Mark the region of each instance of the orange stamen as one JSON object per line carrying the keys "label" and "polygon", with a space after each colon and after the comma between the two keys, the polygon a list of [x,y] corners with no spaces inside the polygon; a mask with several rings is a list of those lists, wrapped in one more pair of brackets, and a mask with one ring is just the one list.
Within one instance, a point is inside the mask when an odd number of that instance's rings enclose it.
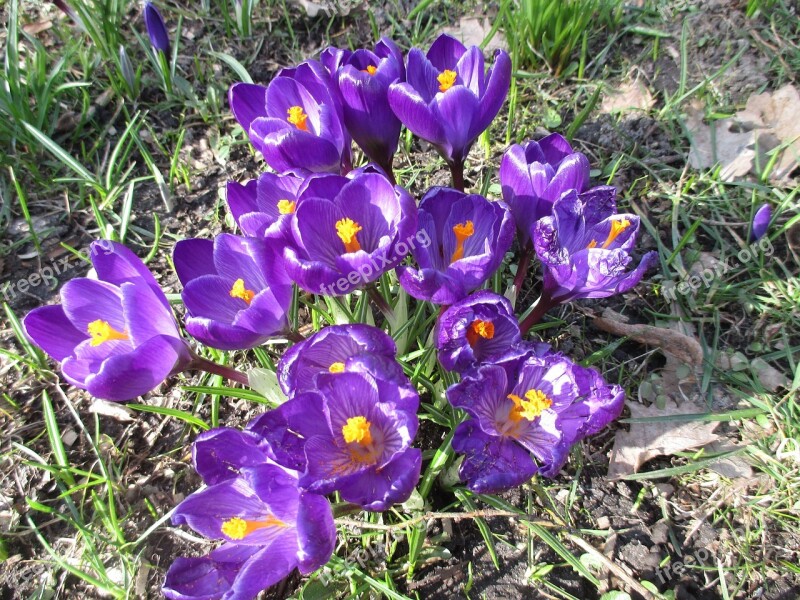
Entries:
{"label": "orange stamen", "polygon": [[240,278],[235,281],[229,293],[230,297],[242,299],[249,306],[256,294],[253,290],[246,289],[243,279]]}
{"label": "orange stamen", "polygon": [[337,231],[337,234],[344,244],[346,253],[356,252],[362,249],[356,237],[356,234],[363,229],[358,223],[347,217],[336,222],[335,226]]}
{"label": "orange stamen", "polygon": [[253,532],[260,529],[272,527],[286,527],[287,525],[282,521],[271,515],[265,519],[253,521],[243,519],[239,517],[234,517],[223,522],[221,528],[221,532],[231,540],[241,540]]}
{"label": "orange stamen", "polygon": [[495,331],[494,324],[490,321],[485,321],[478,319],[473,321],[467,330],[466,335],[467,340],[470,346],[474,347],[479,338],[488,339],[493,339]]}
{"label": "orange stamen", "polygon": [[291,106],[287,112],[288,116],[287,118],[288,122],[294,125],[299,129],[303,131],[308,131],[307,123],[306,123],[308,116],[303,110],[302,106]]}
{"label": "orange stamen", "polygon": [[462,258],[464,254],[464,242],[474,234],[474,226],[473,221],[469,220],[464,223],[458,224],[453,227],[453,231],[456,237],[456,247],[451,257],[450,262],[452,263]]}
{"label": "orange stamen", "polygon": [[283,199],[278,202],[277,205],[280,214],[291,214],[295,212],[296,208],[296,202],[291,200]]}
{"label": "orange stamen", "polygon": [[437,80],[440,84],[439,89],[442,92],[449,90],[455,83],[457,75],[456,71],[449,70],[445,70],[437,76]]}
{"label": "orange stamen", "polygon": [[111,326],[108,322],[99,319],[89,323],[87,327],[87,333],[92,337],[90,345],[95,347],[109,340],[129,340],[128,333],[118,331]]}

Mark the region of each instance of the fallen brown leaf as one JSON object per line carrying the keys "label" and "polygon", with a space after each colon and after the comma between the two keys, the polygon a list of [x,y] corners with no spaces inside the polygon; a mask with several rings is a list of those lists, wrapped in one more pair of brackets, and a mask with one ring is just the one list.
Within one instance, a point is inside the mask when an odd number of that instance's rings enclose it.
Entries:
{"label": "fallen brown leaf", "polygon": [[[668,456],[686,450],[700,448],[717,440],[718,436],[713,432],[719,426],[719,422],[685,421],[660,421],[648,423],[631,423],[629,431],[617,431],[613,448],[612,448],[608,475],[613,478],[619,478],[636,472],[647,461],[658,456]],[[633,418],[658,417],[699,413],[705,413],[706,409],[688,401],[684,402],[680,407],[670,398],[663,410],[654,405],[646,406],[633,402],[626,403]]]}
{"label": "fallen brown leaf", "polygon": [[654,105],[654,99],[646,84],[639,78],[623,83],[617,88],[606,89],[601,106],[601,112],[613,114],[615,113],[641,111],[646,112]]}

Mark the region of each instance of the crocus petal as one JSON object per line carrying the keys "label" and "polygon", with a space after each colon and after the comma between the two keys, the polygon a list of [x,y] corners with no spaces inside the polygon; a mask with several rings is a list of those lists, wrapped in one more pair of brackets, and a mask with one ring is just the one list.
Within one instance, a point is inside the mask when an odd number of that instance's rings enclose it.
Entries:
{"label": "crocus petal", "polygon": [[409,83],[395,83],[390,86],[388,96],[389,104],[393,112],[404,125],[417,136],[434,144],[442,145],[446,143],[446,134],[442,124],[438,119],[433,109]]}
{"label": "crocus petal", "polygon": [[467,155],[470,147],[482,130],[476,131],[474,120],[478,114],[480,102],[477,96],[468,88],[461,86],[455,86],[436,99],[432,105],[433,118],[442,124],[446,139],[446,146],[452,154],[452,161],[461,161]]}
{"label": "crocus petal", "polygon": [[67,317],[79,331],[87,332],[89,324],[99,320],[107,322],[117,331],[124,332],[127,326],[122,309],[122,297],[120,289],[116,286],[105,282],[86,278],[78,278],[67,282],[61,289],[61,296],[63,304],[63,309]]}
{"label": "crocus petal", "polygon": [[327,563],[335,549],[336,537],[336,529],[330,504],[324,497],[315,494],[301,493],[298,507],[297,520],[297,527],[299,571],[303,574],[309,574]]}
{"label": "crocus petal", "polygon": [[447,70],[454,70],[457,63],[467,49],[462,43],[455,38],[447,34],[440,34],[432,44],[426,55],[427,58],[435,68],[440,71]]}
{"label": "crocus petal", "polygon": [[95,397],[115,401],[125,401],[143,395],[161,384],[181,362],[185,357],[186,347],[182,341],[170,336],[158,336],[148,340],[129,353],[112,357],[104,361],[99,372],[87,378],[86,382],[87,390]]}
{"label": "crocus petal", "polygon": [[217,275],[214,266],[214,241],[205,239],[194,238],[177,241],[173,250],[173,263],[180,282],[184,287],[191,281],[205,275]]}
{"label": "crocus petal", "polygon": [[758,209],[753,218],[750,236],[750,241],[753,242],[760,240],[766,233],[768,229],[772,214],[771,208],[769,204],[765,203]]}
{"label": "crocus petal", "polygon": [[421,450],[414,448],[410,448],[396,455],[394,459],[386,465],[379,469],[373,468],[364,473],[344,478],[340,483],[342,499],[360,505],[366,510],[379,512],[388,510],[392,505],[404,502],[408,499],[419,480],[421,465]]}
{"label": "crocus petal", "polygon": [[247,83],[236,83],[229,89],[229,104],[234,116],[246,133],[249,132],[252,122],[257,118],[265,115],[266,99],[267,88],[263,86]]}
{"label": "crocus petal", "polygon": [[475,124],[477,130],[474,135],[478,135],[488,127],[499,112],[509,91],[511,76],[511,60],[508,54],[502,50],[497,50],[494,55],[494,63],[490,69],[485,92],[481,100],[480,112]]}
{"label": "crocus petal", "polygon": [[200,433],[194,441],[192,451],[194,468],[208,486],[238,477],[242,468],[259,466],[265,464],[267,457],[264,451],[259,448],[260,437],[250,432],[229,428],[218,428]]}
{"label": "crocus petal", "polygon": [[87,334],[83,331],[76,329],[65,313],[62,306],[57,305],[39,307],[33,310],[24,318],[23,325],[28,336],[34,343],[40,347],[55,360],[60,362],[73,354],[75,347],[87,338]]}

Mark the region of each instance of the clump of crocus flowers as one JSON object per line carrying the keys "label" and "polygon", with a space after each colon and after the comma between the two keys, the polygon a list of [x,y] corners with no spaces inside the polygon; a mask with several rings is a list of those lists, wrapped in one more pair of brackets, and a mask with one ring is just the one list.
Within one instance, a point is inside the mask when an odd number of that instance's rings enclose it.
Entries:
{"label": "clump of crocus flowers", "polygon": [[[445,394],[452,416],[452,444],[462,482],[475,493],[498,493],[540,477],[557,477],[576,442],[599,431],[620,414],[625,399],[622,388],[528,335],[530,328],[555,306],[582,298],[601,298],[631,290],[655,261],[655,252],[634,263],[639,217],[617,211],[615,188],[590,185],[590,161],[558,133],[508,148],[498,169],[502,200],[467,192],[463,169],[472,145],[498,114],[508,92],[512,66],[506,52],[497,51],[487,71],[482,51],[442,34],[426,52],[413,48],[405,59],[393,41],[382,38],[372,50],[325,49],[320,58],[281,71],[266,87],[241,82],[230,89],[231,112],[271,169],[248,182],[228,182],[227,203],[240,234],[178,241],[172,257],[183,291],[185,338],[155,277],[129,249],[109,241],[92,245],[93,274],[64,285],[61,304],[34,309],[23,321],[29,337],[60,364],[65,380],[99,398],[130,401],[185,370],[201,369],[247,385],[249,377],[231,366],[210,361],[202,347],[242,351],[269,343],[290,343],[277,366],[277,384],[288,399],[253,419],[243,430],[221,427],[201,434],[193,444],[193,462],[206,486],[180,502],[171,520],[219,543],[207,556],[177,559],[167,572],[163,594],[174,599],[252,598],[294,571],[309,574],[326,563],[336,547],[336,527],[329,497],[336,492],[346,510],[385,511],[410,499],[426,461],[415,443],[421,392],[409,376],[418,366],[399,360],[395,339],[404,339],[403,325],[393,311],[396,283],[416,302],[436,305],[429,340],[452,384]],[[403,126],[433,146],[450,170],[453,187],[432,187],[417,201],[397,180],[393,164]],[[349,294],[374,302],[395,337],[365,322],[335,325],[332,310]],[[332,323],[307,338],[292,328],[300,294]],[[526,311],[514,305],[534,259],[541,266],[540,298]],[[159,13],[148,2],[146,16],[153,46],[163,54],[169,41]],[[495,292],[506,262],[516,256],[514,284],[503,297]],[[762,235],[770,216],[762,211],[755,219],[753,236]],[[353,169],[353,141],[371,162]],[[373,312],[361,310],[362,321],[372,320]],[[516,237],[520,251],[510,255]]]}

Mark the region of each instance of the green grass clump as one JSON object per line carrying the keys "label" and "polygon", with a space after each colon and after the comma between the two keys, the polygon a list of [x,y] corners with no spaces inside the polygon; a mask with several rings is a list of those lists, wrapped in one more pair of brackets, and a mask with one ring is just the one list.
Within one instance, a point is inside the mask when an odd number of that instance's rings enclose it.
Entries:
{"label": "green grass clump", "polygon": [[503,27],[510,46],[518,56],[518,68],[533,69],[544,61],[556,77],[567,76],[579,67],[572,61],[576,49],[581,45],[581,54],[585,55],[589,37],[595,33],[616,29],[622,18],[623,3],[619,0],[510,0],[504,4]]}

